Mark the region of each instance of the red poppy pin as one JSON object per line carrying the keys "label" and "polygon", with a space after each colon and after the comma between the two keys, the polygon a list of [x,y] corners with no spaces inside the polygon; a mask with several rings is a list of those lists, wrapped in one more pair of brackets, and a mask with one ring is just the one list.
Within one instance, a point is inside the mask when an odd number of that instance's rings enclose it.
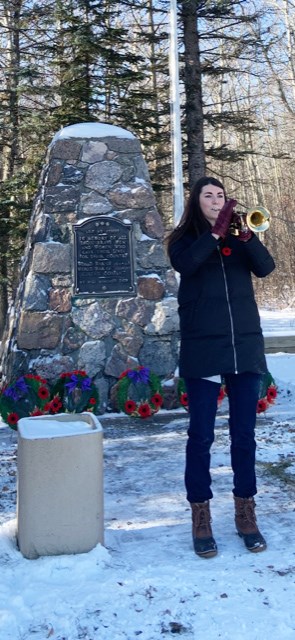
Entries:
{"label": "red poppy pin", "polygon": [[228,247],[223,247],[221,251],[224,256],[230,256],[232,252],[232,250]]}

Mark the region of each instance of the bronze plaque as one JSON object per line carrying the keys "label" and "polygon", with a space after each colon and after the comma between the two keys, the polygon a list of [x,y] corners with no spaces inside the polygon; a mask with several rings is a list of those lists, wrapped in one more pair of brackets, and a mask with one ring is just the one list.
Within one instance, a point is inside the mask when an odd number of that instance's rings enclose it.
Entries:
{"label": "bronze plaque", "polygon": [[102,297],[123,294],[135,294],[132,239],[132,225],[106,216],[95,216],[74,225],[74,286],[76,295],[100,296]]}

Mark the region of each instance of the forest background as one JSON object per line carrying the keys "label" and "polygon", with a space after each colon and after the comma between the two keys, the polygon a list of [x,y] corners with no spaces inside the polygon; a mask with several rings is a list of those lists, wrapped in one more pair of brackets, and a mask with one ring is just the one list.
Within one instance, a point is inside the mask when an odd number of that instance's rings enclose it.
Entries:
{"label": "forest background", "polygon": [[[126,128],[139,138],[149,169],[158,207],[167,232],[173,227],[169,62],[169,0],[98,0],[0,0],[0,337],[4,327],[9,301],[13,296],[33,202],[47,149],[53,136],[61,127],[81,122],[104,122]],[[255,283],[259,304],[267,308],[292,307],[295,298],[294,225],[295,220],[294,145],[295,101],[295,2],[291,0],[186,0],[177,3],[179,38],[184,183],[186,196],[196,179],[204,174],[213,175],[225,182],[227,193],[249,208],[261,204],[271,211],[271,227],[262,238],[274,256],[278,268],[266,281]]]}

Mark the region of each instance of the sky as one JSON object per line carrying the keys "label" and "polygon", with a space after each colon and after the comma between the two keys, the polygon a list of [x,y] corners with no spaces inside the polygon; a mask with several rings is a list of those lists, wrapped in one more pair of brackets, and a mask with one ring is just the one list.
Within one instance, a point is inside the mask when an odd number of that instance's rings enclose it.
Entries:
{"label": "sky", "polygon": [[[277,402],[265,413],[258,416],[256,429],[258,493],[256,497],[258,524],[268,543],[267,551],[257,554],[249,553],[235,531],[232,492],[232,475],[229,462],[228,409],[226,399],[219,407],[216,423],[216,436],[212,451],[212,485],[214,497],[211,503],[213,532],[218,546],[218,556],[203,560],[193,553],[190,509],[185,497],[183,482],[184,457],[188,416],[180,410],[171,414],[164,410],[148,421],[110,414],[100,418],[104,432],[104,546],[99,544],[87,553],[67,555],[45,556],[32,560],[23,557],[16,544],[16,509],[17,435],[3,423],[0,427],[0,640],[137,640],[162,640],[172,638],[218,640],[264,640],[270,635],[276,640],[295,640],[295,545],[294,536],[295,514],[294,488],[295,464],[295,354],[278,353],[267,356],[268,366],[278,387]],[[274,334],[277,329],[289,333],[294,330],[295,312],[266,313],[262,320],[264,330]]]}

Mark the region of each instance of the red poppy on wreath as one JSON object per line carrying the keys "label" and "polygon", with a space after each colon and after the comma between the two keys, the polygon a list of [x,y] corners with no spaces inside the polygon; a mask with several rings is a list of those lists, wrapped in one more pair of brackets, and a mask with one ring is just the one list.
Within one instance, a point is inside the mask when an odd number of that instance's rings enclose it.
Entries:
{"label": "red poppy on wreath", "polygon": [[159,408],[161,407],[163,403],[163,399],[161,395],[159,393],[155,393],[150,399],[150,402],[154,405]]}
{"label": "red poppy on wreath", "polygon": [[7,416],[7,420],[8,424],[12,426],[16,426],[18,422],[19,418],[18,413],[17,415],[14,411]]}
{"label": "red poppy on wreath", "polygon": [[223,384],[220,388],[220,389],[217,401],[217,402],[219,406],[227,394],[226,393],[225,387]]}
{"label": "red poppy on wreath", "polygon": [[41,382],[43,384],[47,384],[47,381],[45,379],[38,375],[28,374],[26,374],[25,378],[28,380],[35,380]]}
{"label": "red poppy on wreath", "polygon": [[48,405],[45,405],[49,408],[46,410],[48,410],[53,413],[58,413],[61,408],[62,410],[62,403],[59,397],[60,396],[54,396],[54,397]]}
{"label": "red poppy on wreath", "polygon": [[89,400],[89,404],[94,405],[96,405],[96,401],[97,402],[95,398],[91,397]]}
{"label": "red poppy on wreath", "polygon": [[119,380],[127,376],[129,372],[129,371],[133,371],[131,369],[127,369],[123,371],[119,376]]}
{"label": "red poppy on wreath", "polygon": [[127,400],[125,403],[125,412],[129,415],[136,411],[136,403],[132,400]]}
{"label": "red poppy on wreath", "polygon": [[50,394],[48,388],[44,386],[41,386],[38,391],[37,393],[39,397],[39,398],[43,399],[43,400],[48,398]]}
{"label": "red poppy on wreath", "polygon": [[264,412],[269,407],[268,402],[266,398],[262,398],[258,401],[257,406],[257,412],[258,414]]}
{"label": "red poppy on wreath", "polygon": [[30,415],[31,417],[35,417],[44,415],[44,412],[37,408],[35,408],[31,413]]}
{"label": "red poppy on wreath", "polygon": [[186,392],[182,392],[184,393],[181,393],[179,400],[183,407],[188,407],[188,396]]}
{"label": "red poppy on wreath", "polygon": [[221,251],[224,256],[230,256],[232,252],[232,251],[228,246],[227,248],[226,246],[222,248]]}
{"label": "red poppy on wreath", "polygon": [[138,407],[138,411],[139,415],[143,418],[150,417],[152,414],[151,409],[148,403],[144,403]]}
{"label": "red poppy on wreath", "polygon": [[186,391],[185,383],[183,378],[179,378],[177,384],[177,393],[179,404],[187,411],[189,410],[188,395]]}
{"label": "red poppy on wreath", "polygon": [[273,385],[272,385],[268,388],[267,393],[267,400],[270,404],[274,403],[275,398],[276,400],[277,394],[277,390],[275,386]]}

